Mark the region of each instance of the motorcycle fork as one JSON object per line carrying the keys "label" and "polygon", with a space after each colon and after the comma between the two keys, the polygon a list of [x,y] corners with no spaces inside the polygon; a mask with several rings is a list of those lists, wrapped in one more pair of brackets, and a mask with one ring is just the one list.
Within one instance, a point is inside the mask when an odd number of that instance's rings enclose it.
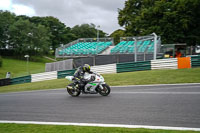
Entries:
{"label": "motorcycle fork", "polygon": [[102,91],[107,91],[107,89],[102,86],[102,84],[99,85],[99,86]]}
{"label": "motorcycle fork", "polygon": [[103,84],[99,84],[100,89],[103,90],[105,88],[101,85]]}

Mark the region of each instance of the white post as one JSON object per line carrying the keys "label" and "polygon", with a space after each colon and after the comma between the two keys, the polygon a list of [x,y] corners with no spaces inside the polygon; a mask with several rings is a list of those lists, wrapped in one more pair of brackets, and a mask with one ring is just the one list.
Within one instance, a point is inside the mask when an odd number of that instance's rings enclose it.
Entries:
{"label": "white post", "polygon": [[27,65],[26,65],[28,76],[30,74],[29,69],[29,57],[31,56],[28,55],[23,56],[26,58],[27,58]]}
{"label": "white post", "polygon": [[100,25],[98,25],[97,28],[97,40],[99,43],[99,31]]}
{"label": "white post", "polygon": [[157,35],[155,33],[151,33],[154,35],[154,60],[156,60],[157,52]]}
{"label": "white post", "polygon": [[137,62],[137,42],[136,38],[133,38],[135,42],[134,43],[134,47],[135,47],[134,51],[136,52],[134,52],[135,58],[135,62]]}

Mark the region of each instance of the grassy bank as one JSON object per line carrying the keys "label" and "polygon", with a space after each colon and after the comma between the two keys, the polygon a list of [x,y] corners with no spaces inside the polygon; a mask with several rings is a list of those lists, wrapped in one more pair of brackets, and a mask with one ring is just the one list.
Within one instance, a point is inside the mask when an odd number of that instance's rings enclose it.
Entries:
{"label": "grassy bank", "polygon": [[144,133],[198,133],[200,132],[190,131],[181,131],[163,130],[159,130],[141,129],[137,129],[119,128],[112,128],[94,127],[90,127],[72,126],[67,126],[49,125],[32,125],[14,124],[0,124],[0,132],[3,133],[67,133],[106,133]]}
{"label": "grassy bank", "polygon": [[[7,58],[3,58],[3,63],[1,68],[0,69],[0,79],[3,78],[5,78],[7,72],[11,72],[11,76],[14,77],[16,77],[28,75],[27,68],[27,64],[26,60],[22,60]],[[44,59],[40,57],[40,60],[39,57],[34,57],[34,60],[38,61],[38,60],[41,62],[37,62],[29,61],[29,71],[32,75],[32,73],[37,73],[44,72],[45,70],[45,63],[49,61],[46,59]]]}
{"label": "grassy bank", "polygon": [[[126,73],[108,74],[104,74],[105,81],[111,86],[131,85],[135,85],[154,84],[165,84],[184,83],[200,83],[200,68],[196,68],[192,69],[188,69],[168,70],[158,70],[146,71],[130,72]],[[0,93],[7,92],[25,91],[32,90],[52,89],[59,88],[65,88],[65,86],[70,82],[65,79],[59,79],[55,80],[39,82],[14,85],[0,87]]]}

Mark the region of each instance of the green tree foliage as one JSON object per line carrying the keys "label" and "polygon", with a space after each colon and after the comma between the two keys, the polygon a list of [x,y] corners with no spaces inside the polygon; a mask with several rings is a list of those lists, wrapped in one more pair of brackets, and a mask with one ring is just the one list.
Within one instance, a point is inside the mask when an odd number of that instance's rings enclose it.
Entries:
{"label": "green tree foliage", "polygon": [[200,17],[200,0],[127,0],[125,3],[125,7],[121,10],[119,10],[119,14],[118,19],[120,26],[122,26],[126,29],[126,33],[134,36],[137,35],[146,35],[154,32],[162,36],[162,43],[186,43],[190,45],[200,44]]}
{"label": "green tree foliage", "polygon": [[50,45],[54,52],[56,51],[54,50],[62,44],[65,44],[70,42],[76,39],[76,36],[71,32],[71,28],[70,27],[66,27],[66,25],[58,20],[59,19],[50,16],[48,17],[40,17],[34,16],[36,17],[32,17],[31,16],[30,21],[35,24],[40,24],[46,27],[47,28],[49,33],[51,33],[50,39],[51,41],[51,45]]}
{"label": "green tree foliage", "polygon": [[49,49],[50,40],[49,39],[50,34],[48,32],[43,25],[38,25],[38,26],[32,23],[28,20],[19,19],[19,20],[14,23],[14,24],[10,26],[9,31],[10,38],[11,42],[10,46],[13,50],[14,48],[15,53],[18,54],[22,55],[27,53],[29,54],[44,53],[48,51]]}
{"label": "green tree foliage", "polygon": [[[79,38],[96,38],[97,36],[97,30],[95,25],[93,24],[83,24],[79,26],[80,25],[77,25],[72,28],[72,32],[75,36],[76,35],[77,40]],[[101,30],[99,30],[99,37],[105,37],[106,35],[106,33]]]}
{"label": "green tree foliage", "polygon": [[[7,11],[1,11],[0,9],[0,51],[2,51],[0,54],[4,53],[4,55],[10,55],[14,50],[14,55],[24,56],[22,55],[26,54],[35,55],[42,54],[46,54],[53,49],[53,53],[55,53],[55,49],[61,45],[64,45],[75,40],[79,38],[96,38],[97,34],[97,30],[95,25],[93,24],[86,24],[78,25],[72,28],[68,27],[58,19],[54,17],[50,16],[46,17],[37,17],[39,16],[30,17],[23,15],[17,16]],[[105,37],[106,33],[100,30],[99,33],[99,37]]]}
{"label": "green tree foliage", "polygon": [[114,43],[117,44],[120,42],[120,37],[125,37],[126,35],[125,36],[125,31],[121,29],[119,29],[115,31],[109,36],[114,38]]}
{"label": "green tree foliage", "polygon": [[50,38],[51,42],[51,46],[55,53],[55,49],[61,45],[59,44],[64,44],[68,43],[74,39],[74,35],[72,35],[70,30],[72,30],[68,27],[66,27],[66,25],[58,20],[58,19],[50,16],[48,17],[44,17],[40,19],[42,19],[41,24],[45,26],[51,34]]}
{"label": "green tree foliage", "polygon": [[0,10],[0,49],[3,48],[5,48],[8,44],[9,46],[10,41],[9,40],[10,38],[8,32],[9,26],[13,24],[15,21],[15,15],[7,11],[4,12]]}

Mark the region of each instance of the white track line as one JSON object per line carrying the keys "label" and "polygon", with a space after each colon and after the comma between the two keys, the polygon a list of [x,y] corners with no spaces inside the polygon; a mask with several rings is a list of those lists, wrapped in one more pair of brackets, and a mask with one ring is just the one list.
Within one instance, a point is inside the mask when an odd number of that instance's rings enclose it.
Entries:
{"label": "white track line", "polygon": [[168,94],[166,95],[171,94],[172,94],[179,95],[177,94],[184,95],[188,95],[186,94],[191,95],[200,95],[200,92],[122,92],[118,91],[120,92],[111,92],[114,94]]}
{"label": "white track line", "polygon": [[112,127],[129,128],[137,128],[154,129],[171,130],[185,130],[196,131],[200,131],[200,128],[196,128],[180,127],[176,127],[160,126],[156,126],[140,125],[130,125],[114,124],[106,124],[90,123],[75,123],[59,122],[44,122],[28,121],[14,121],[0,120],[0,123],[6,123],[23,124],[31,124],[48,125],[66,125],[70,126],[68,125],[77,126],[90,126],[95,127],[93,126],[98,127]]}
{"label": "white track line", "polygon": [[156,84],[142,85],[131,85],[117,86],[110,86],[115,88],[122,87],[135,87],[139,86],[137,87],[142,86],[175,86],[188,85],[200,85],[200,83],[180,83],[176,84]]}

